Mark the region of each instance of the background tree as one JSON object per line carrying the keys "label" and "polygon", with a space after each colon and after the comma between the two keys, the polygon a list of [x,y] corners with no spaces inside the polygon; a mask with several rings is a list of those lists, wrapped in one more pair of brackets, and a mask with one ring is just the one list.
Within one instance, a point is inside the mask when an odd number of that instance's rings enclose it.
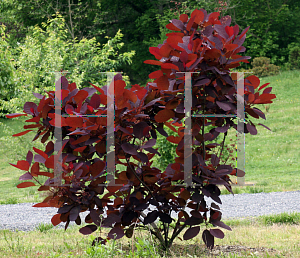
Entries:
{"label": "background tree", "polygon": [[[272,63],[283,66],[287,63],[292,43],[300,42],[300,25],[298,21],[300,17],[300,2],[291,0],[229,0],[225,1],[215,0],[189,0],[185,1],[153,0],[148,1],[144,0],[104,0],[100,1],[92,0],[83,1],[79,0],[48,1],[44,0],[3,0],[0,4],[0,21],[8,27],[7,33],[11,35],[12,47],[18,42],[23,42],[30,27],[36,25],[40,26],[59,11],[65,21],[65,25],[68,33],[73,42],[77,37],[79,41],[84,38],[90,39],[95,37],[97,42],[103,44],[107,41],[105,36],[113,37],[120,29],[124,36],[124,46],[120,53],[133,50],[137,53],[133,58],[133,63],[129,66],[125,64],[119,68],[130,76],[131,83],[146,83],[148,74],[153,71],[153,67],[148,67],[141,61],[152,57],[148,51],[149,47],[161,43],[165,38],[166,30],[165,25],[170,19],[179,18],[179,13],[189,13],[196,8],[204,8],[209,12],[220,11],[222,16],[231,15],[234,24],[238,24],[243,29],[250,26],[245,46],[247,49],[245,53],[253,58],[264,56],[270,58]],[[250,68],[251,60],[249,65],[244,64],[243,67]]]}
{"label": "background tree", "polygon": [[70,38],[64,18],[58,15],[46,23],[42,23],[42,27],[36,26],[28,30],[25,40],[10,51],[9,43],[6,39],[3,28],[3,37],[0,43],[3,47],[0,51],[1,64],[6,68],[1,71],[2,74],[0,87],[4,89],[1,93],[2,97],[0,101],[0,115],[4,116],[7,112],[18,112],[23,110],[23,106],[18,99],[21,98],[32,102],[34,98],[32,92],[43,94],[45,90],[48,91],[54,89],[54,71],[68,70],[68,77],[81,86],[78,87],[90,86],[89,82],[97,84],[105,81],[107,79],[103,77],[98,72],[114,71],[118,69],[122,63],[130,63],[135,51],[119,53],[123,45],[121,41],[123,35],[118,31],[112,38],[106,37],[107,42],[103,44],[98,43],[95,38],[88,39],[84,38],[80,40]]}

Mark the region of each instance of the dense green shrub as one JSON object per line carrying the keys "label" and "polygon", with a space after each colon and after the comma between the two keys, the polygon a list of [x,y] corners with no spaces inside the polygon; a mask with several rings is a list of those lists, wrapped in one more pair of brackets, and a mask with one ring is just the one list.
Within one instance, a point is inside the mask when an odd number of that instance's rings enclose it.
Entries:
{"label": "dense green shrub", "polygon": [[270,58],[264,57],[256,57],[258,58],[254,58],[252,64],[253,69],[252,70],[255,76],[262,77],[268,76],[275,75],[279,73],[279,66],[273,65],[275,64],[270,64]]}
{"label": "dense green shrub", "polygon": [[300,69],[300,44],[291,43],[289,46],[289,63],[290,69]]}

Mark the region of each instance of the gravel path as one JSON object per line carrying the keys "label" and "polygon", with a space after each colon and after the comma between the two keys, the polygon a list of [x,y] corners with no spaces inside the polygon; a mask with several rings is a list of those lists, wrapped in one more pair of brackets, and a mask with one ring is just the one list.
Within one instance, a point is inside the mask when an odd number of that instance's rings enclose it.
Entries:
{"label": "gravel path", "polygon": [[[263,193],[249,194],[221,195],[220,198],[223,204],[221,206],[222,218],[226,219],[248,217],[253,217],[262,215],[277,214],[284,212],[300,212],[300,191],[295,191],[293,192],[281,192]],[[41,222],[46,224],[51,223],[52,216],[56,214],[57,208],[35,208],[31,206],[35,203],[21,203],[23,204],[0,205],[0,229],[9,229],[14,231],[17,229],[21,231],[27,231],[34,230]],[[87,212],[80,214],[83,220],[88,213],[89,212]],[[65,223],[61,223],[56,228],[64,228]],[[70,225],[75,224],[73,221]],[[210,202],[208,198],[207,202]]]}

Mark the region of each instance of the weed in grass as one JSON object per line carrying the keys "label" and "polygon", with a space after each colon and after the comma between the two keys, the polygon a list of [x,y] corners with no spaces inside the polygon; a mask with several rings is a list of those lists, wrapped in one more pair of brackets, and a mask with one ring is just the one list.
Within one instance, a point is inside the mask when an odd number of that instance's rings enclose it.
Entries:
{"label": "weed in grass", "polygon": [[88,247],[86,251],[85,251],[88,256],[91,257],[113,257],[119,255],[123,255],[123,251],[121,249],[117,249],[115,245],[115,240],[113,240],[105,245],[97,244],[94,246]]}
{"label": "weed in grass", "polygon": [[[243,192],[242,188],[238,186],[234,186],[233,188],[232,186],[232,189],[233,194],[237,194],[243,193]],[[224,195],[228,194],[232,194],[232,193],[230,193],[226,188],[222,188],[224,189],[221,189],[221,194]]]}
{"label": "weed in grass", "polygon": [[283,224],[299,224],[300,222],[300,213],[295,213],[297,212],[292,213],[288,213],[284,212],[284,213],[272,215],[268,215],[260,216],[259,219],[264,225]]}
{"label": "weed in grass", "polygon": [[246,189],[246,192],[249,193],[259,193],[264,192],[264,188],[258,187],[248,187],[250,188]]}
{"label": "weed in grass", "polygon": [[35,228],[38,230],[43,233],[47,232],[48,231],[54,227],[53,224],[47,223],[49,224],[41,223]]}
{"label": "weed in grass", "polygon": [[3,201],[0,202],[1,206],[3,203],[4,205],[7,204],[17,204],[18,202],[17,198],[13,197],[8,198],[7,200]]}
{"label": "weed in grass", "polygon": [[16,239],[13,238],[13,234],[11,234],[12,232],[4,230],[3,233],[3,235],[9,249],[14,253],[20,253],[24,251],[24,247],[21,245],[20,244],[20,238],[18,235]]}
{"label": "weed in grass", "polygon": [[128,257],[136,257],[134,256],[143,257],[161,257],[156,253],[155,246],[156,245],[151,244],[151,242],[149,240],[140,238],[136,238],[137,242],[135,244],[136,249],[134,253],[131,252],[131,255]]}
{"label": "weed in grass", "polygon": [[261,186],[267,186],[268,185],[268,181],[265,180],[260,182],[256,185]]}

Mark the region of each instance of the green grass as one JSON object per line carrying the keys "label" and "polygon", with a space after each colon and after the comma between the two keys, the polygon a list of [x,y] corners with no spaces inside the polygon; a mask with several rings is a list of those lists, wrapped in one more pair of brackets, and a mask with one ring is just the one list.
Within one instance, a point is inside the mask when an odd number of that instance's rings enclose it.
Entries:
{"label": "green grass", "polygon": [[288,213],[284,212],[284,213],[272,215],[260,216],[259,219],[263,225],[284,224],[300,224],[300,213],[292,212],[294,213]]}
{"label": "green grass", "polygon": [[[19,231],[13,232],[9,230],[0,230],[0,249],[1,257],[113,257],[126,257],[134,258],[145,257],[149,258],[156,257],[205,257],[203,258],[216,257],[230,258],[237,257],[299,257],[300,253],[300,247],[299,243],[300,229],[299,224],[300,213],[287,213],[269,216],[263,216],[255,218],[249,218],[229,220],[223,222],[231,227],[232,231],[223,230],[225,234],[225,238],[221,239],[215,239],[215,249],[212,251],[220,250],[217,256],[210,255],[208,250],[204,246],[201,235],[206,226],[202,225],[200,233],[194,238],[188,241],[184,241],[176,239],[169,253],[165,253],[158,247],[157,243],[147,231],[135,230],[132,238],[124,238],[114,241],[110,239],[106,245],[100,245],[92,246],[91,244],[94,239],[100,235],[103,239],[107,234],[110,229],[104,228],[89,235],[83,236],[77,231],[80,227],[76,225],[70,226],[67,230],[54,228],[51,224],[40,224],[36,230],[27,232]],[[250,248],[269,248],[258,255]],[[236,250],[240,248],[240,252],[227,251],[226,246],[232,247]],[[184,232],[180,234],[181,239]]]}
{"label": "green grass", "polygon": [[42,232],[46,232],[55,227],[53,225],[52,223],[49,224],[41,223],[35,228],[39,231]]}
{"label": "green grass", "polygon": [[[37,141],[31,142],[35,135],[34,131],[19,137],[12,137],[12,135],[26,130],[22,127],[26,124],[30,124],[24,121],[29,118],[21,117],[11,119],[6,119],[0,118],[0,147],[1,145],[0,154],[0,204],[11,204],[27,202],[35,202],[42,201],[44,197],[37,191],[38,186],[29,188],[19,189],[16,186],[21,182],[18,178],[26,172],[22,171],[10,165],[9,163],[16,164],[18,160],[25,160],[28,150],[30,150],[34,153],[32,148],[35,147],[41,149],[45,148],[43,144]],[[41,181],[46,178],[40,177]]]}
{"label": "green grass", "polygon": [[272,88],[272,93],[276,94],[276,98],[270,106],[269,112],[262,111],[266,113],[266,121],[259,121],[260,119],[250,119],[254,122],[256,120],[270,128],[272,132],[258,125],[258,134],[254,136],[246,133],[246,181],[254,182],[256,186],[261,188],[265,192],[299,190],[300,179],[299,175],[300,171],[300,164],[299,160],[300,154],[300,142],[297,140],[300,129],[300,116],[298,115],[300,110],[300,99],[297,97],[299,88],[300,71],[295,70],[282,73],[276,76],[264,78],[260,81],[263,83],[269,82]]}

